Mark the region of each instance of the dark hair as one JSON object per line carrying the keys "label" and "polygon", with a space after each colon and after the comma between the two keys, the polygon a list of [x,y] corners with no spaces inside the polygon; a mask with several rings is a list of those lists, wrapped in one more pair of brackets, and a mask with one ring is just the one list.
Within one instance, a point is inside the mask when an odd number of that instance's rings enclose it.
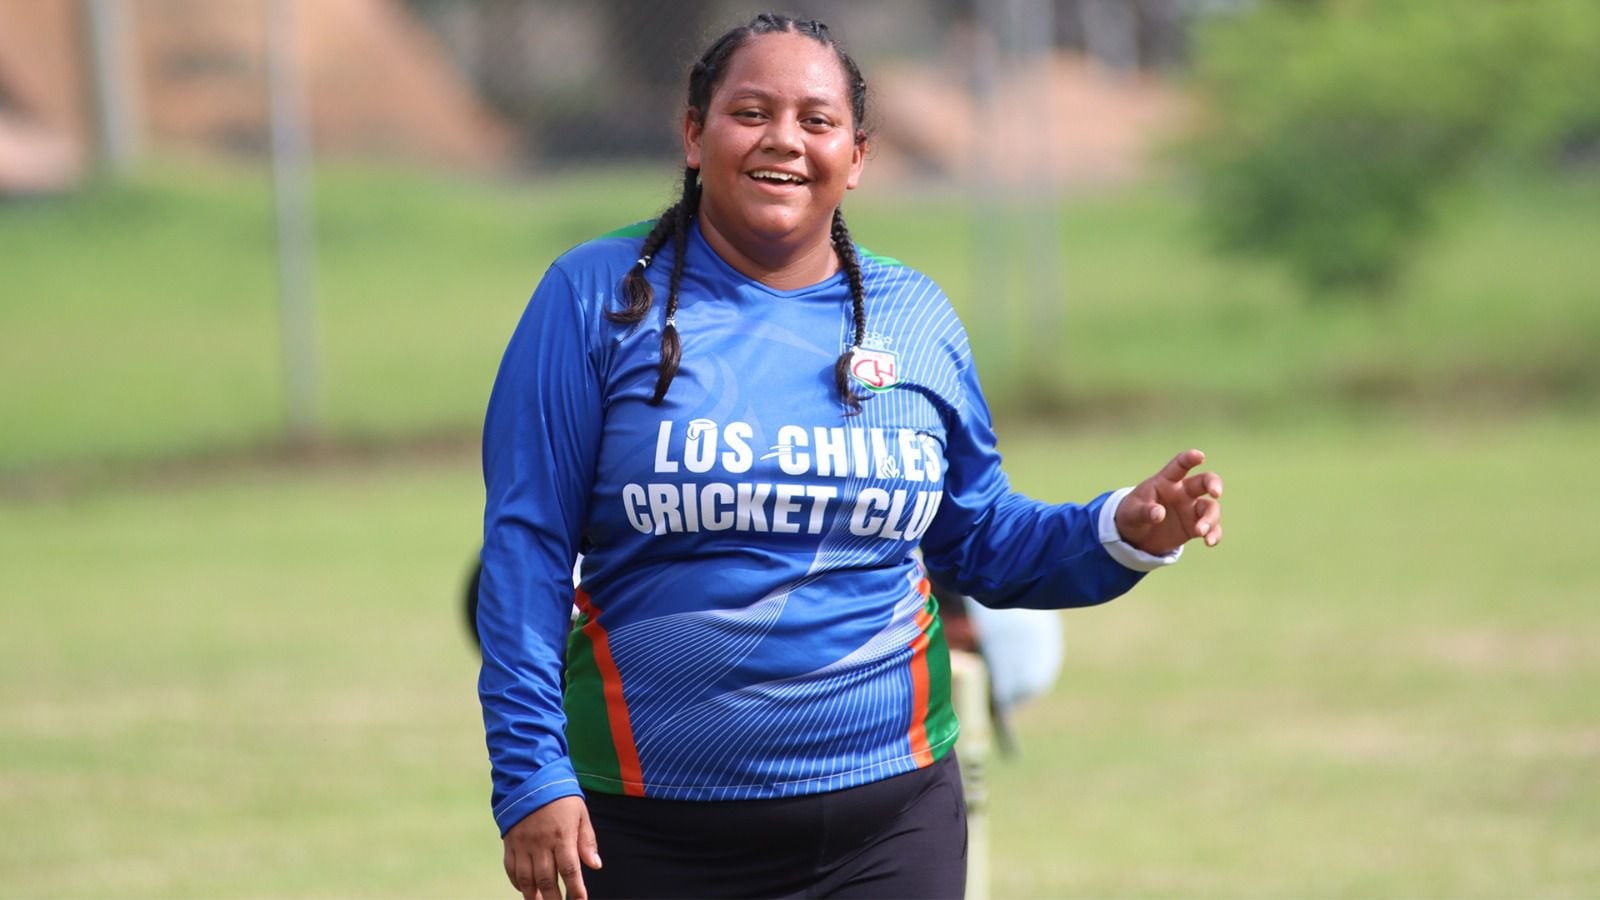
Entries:
{"label": "dark hair", "polygon": [[[611,322],[634,326],[643,320],[653,305],[654,293],[644,273],[662,246],[671,239],[674,253],[661,339],[661,356],[652,404],[661,403],[681,361],[681,347],[675,320],[688,233],[699,206],[701,189],[696,168],[685,167],[680,199],[659,216],[643,243],[640,257],[621,281],[624,307],[604,313]],[[690,71],[687,101],[689,114],[704,122],[713,93],[724,77],[728,60],[753,36],[782,32],[805,35],[834,51],[846,75],[856,141],[865,140],[866,84],[856,63],[833,38],[824,23],[813,20],[800,21],[782,14],[762,13],[747,24],[728,31],[711,44]],[[849,387],[849,367],[853,352],[866,338],[865,295],[856,251],[841,211],[834,209],[830,240],[849,284],[853,308],[854,340],[835,363],[835,383],[850,415],[860,410],[862,398]]]}

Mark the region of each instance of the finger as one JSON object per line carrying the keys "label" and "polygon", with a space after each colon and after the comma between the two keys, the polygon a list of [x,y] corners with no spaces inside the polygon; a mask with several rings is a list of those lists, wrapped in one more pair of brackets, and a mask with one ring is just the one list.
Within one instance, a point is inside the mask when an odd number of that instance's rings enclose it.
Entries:
{"label": "finger", "polygon": [[1220,498],[1223,490],[1223,481],[1220,476],[1213,472],[1205,472],[1185,478],[1182,483],[1185,494],[1190,498],[1199,498],[1205,496]]}
{"label": "finger", "polygon": [[533,873],[533,881],[534,891],[532,895],[533,900],[560,900],[560,895],[557,879],[557,869],[552,856],[549,852],[540,852],[534,862]]}
{"label": "finger", "polygon": [[1165,506],[1159,503],[1152,503],[1147,506],[1142,519],[1152,525],[1156,525],[1162,523],[1166,518],[1167,514],[1167,510]]}
{"label": "finger", "polygon": [[593,869],[602,869],[602,863],[598,850],[597,838],[586,811],[581,820],[579,834],[578,850],[584,864]]}
{"label": "finger", "polygon": [[1204,497],[1194,503],[1195,520],[1192,531],[1193,536],[1205,537],[1209,535],[1212,529],[1218,526],[1221,512],[1221,506],[1216,500],[1209,497]]}
{"label": "finger", "polygon": [[1197,449],[1191,449],[1179,453],[1166,463],[1158,473],[1157,478],[1170,482],[1179,482],[1186,476],[1189,471],[1204,462],[1205,456],[1203,452]]}
{"label": "finger", "polygon": [[525,853],[513,853],[508,850],[508,857],[507,866],[513,887],[521,893],[526,900],[538,900],[538,893],[535,887],[534,867],[531,857]]}
{"label": "finger", "polygon": [[1222,524],[1219,522],[1210,528],[1204,538],[1204,542],[1207,547],[1215,547],[1221,542],[1223,533]]}
{"label": "finger", "polygon": [[578,853],[574,847],[567,845],[558,850],[556,854],[556,868],[565,887],[567,900],[586,900],[587,896],[582,876]]}

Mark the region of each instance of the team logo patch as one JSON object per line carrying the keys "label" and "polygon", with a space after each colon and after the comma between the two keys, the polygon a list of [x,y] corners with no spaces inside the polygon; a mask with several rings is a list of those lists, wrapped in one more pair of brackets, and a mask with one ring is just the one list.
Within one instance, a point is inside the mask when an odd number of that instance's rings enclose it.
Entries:
{"label": "team logo patch", "polygon": [[886,391],[896,386],[900,380],[896,354],[887,350],[858,347],[854,349],[850,365],[850,370],[853,377],[874,392]]}

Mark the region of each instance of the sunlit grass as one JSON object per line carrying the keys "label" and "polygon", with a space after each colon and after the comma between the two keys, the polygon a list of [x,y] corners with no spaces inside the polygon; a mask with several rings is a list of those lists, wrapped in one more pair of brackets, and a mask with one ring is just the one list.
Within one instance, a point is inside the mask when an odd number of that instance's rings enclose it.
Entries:
{"label": "sunlit grass", "polygon": [[[1023,756],[991,766],[995,896],[1585,896],[1600,879],[1600,701],[1592,688],[1600,674],[1600,573],[1572,511],[1593,507],[1594,489],[1582,486],[1600,425],[1554,418],[1418,425],[1395,422],[1250,428],[1227,424],[1053,427],[1001,415],[1002,448],[1018,486],[1040,497],[1075,500],[1136,479],[1182,446],[1200,445],[1228,479],[1225,545],[1194,552],[1110,606],[1064,613],[1067,661],[1056,690],[1016,716]],[[483,494],[472,452],[425,459],[334,463],[306,469],[247,465],[0,504],[0,844],[0,885],[16,896],[488,896],[504,894],[470,650],[459,616],[459,591],[476,544]]]}

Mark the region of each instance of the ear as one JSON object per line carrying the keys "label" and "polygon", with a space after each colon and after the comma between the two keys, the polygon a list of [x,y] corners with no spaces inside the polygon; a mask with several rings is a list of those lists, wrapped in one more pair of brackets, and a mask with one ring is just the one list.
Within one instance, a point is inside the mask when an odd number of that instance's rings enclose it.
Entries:
{"label": "ear", "polygon": [[849,172],[846,183],[846,189],[851,190],[857,187],[864,169],[868,147],[868,140],[865,131],[858,131],[856,135]]}
{"label": "ear", "polygon": [[683,135],[686,168],[700,169],[701,165],[701,138],[703,131],[703,124],[696,110],[691,108],[685,112]]}

